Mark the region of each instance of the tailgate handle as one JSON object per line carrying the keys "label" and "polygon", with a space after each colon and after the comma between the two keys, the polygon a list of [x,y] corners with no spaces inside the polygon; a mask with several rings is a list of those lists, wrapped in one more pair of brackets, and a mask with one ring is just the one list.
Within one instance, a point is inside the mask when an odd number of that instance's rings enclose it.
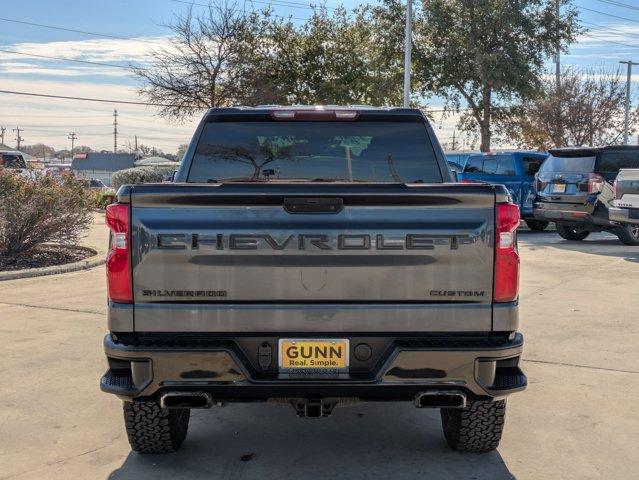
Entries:
{"label": "tailgate handle", "polygon": [[295,214],[300,213],[332,213],[332,214],[340,212],[343,206],[343,198],[311,197],[293,197],[293,198],[284,198],[284,209],[289,213]]}

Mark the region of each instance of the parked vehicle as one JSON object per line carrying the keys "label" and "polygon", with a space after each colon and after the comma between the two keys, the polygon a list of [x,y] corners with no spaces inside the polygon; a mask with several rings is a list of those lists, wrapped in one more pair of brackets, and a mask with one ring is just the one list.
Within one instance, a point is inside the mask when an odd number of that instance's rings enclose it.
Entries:
{"label": "parked vehicle", "polygon": [[609,211],[610,220],[624,224],[636,224],[630,228],[637,229],[639,222],[639,169],[621,169],[613,185],[614,198]]}
{"label": "parked vehicle", "polygon": [[27,172],[27,165],[25,160],[21,152],[15,151],[0,151],[0,166],[4,168],[18,171],[23,172]]}
{"label": "parked vehicle", "polygon": [[569,148],[550,151],[550,157],[542,166],[537,176],[537,196],[534,206],[534,217],[542,221],[554,221],[559,235],[564,239],[577,241],[585,239],[592,232],[607,231],[617,235],[621,242],[628,245],[639,245],[639,232],[628,225],[621,225],[611,220],[609,214],[610,203],[614,197],[612,183],[621,168],[639,167],[639,146],[610,146],[601,148]]}
{"label": "parked vehicle", "polygon": [[187,432],[190,410],[238,401],[266,401],[291,404],[301,417],[327,417],[335,406],[361,401],[410,401],[420,408],[440,408],[445,439],[454,450],[484,452],[497,448],[502,433],[507,395],[525,388],[527,379],[518,366],[524,339],[517,331],[519,258],[516,233],[520,213],[503,186],[454,183],[429,121],[416,109],[263,107],[211,109],[199,125],[173,183],[124,186],[117,192],[117,203],[107,207],[106,220],[112,234],[107,263],[109,332],[104,341],[109,368],[101,380],[101,389],[123,398],[126,430],[133,450],[144,453],[170,452],[179,448]]}
{"label": "parked vehicle", "polygon": [[101,180],[97,179],[81,179],[80,181],[87,190],[106,192],[112,190],[104,184]]}
{"label": "parked vehicle", "polygon": [[513,197],[515,203],[519,205],[522,217],[531,230],[542,231],[547,227],[549,222],[535,219],[533,213],[533,203],[535,194],[533,184],[535,175],[546,158],[548,154],[536,152],[501,152],[497,153],[475,154],[469,156],[464,166],[463,172],[457,175],[461,182],[486,182],[492,184],[504,184]]}
{"label": "parked vehicle", "polygon": [[461,173],[463,170],[463,165],[456,162],[455,161],[447,160],[447,162],[451,171],[457,173]]}
{"label": "parked vehicle", "polygon": [[449,151],[445,152],[445,156],[450,168],[454,172],[459,173],[463,171],[463,167],[469,155],[470,155],[476,152],[460,151]]}

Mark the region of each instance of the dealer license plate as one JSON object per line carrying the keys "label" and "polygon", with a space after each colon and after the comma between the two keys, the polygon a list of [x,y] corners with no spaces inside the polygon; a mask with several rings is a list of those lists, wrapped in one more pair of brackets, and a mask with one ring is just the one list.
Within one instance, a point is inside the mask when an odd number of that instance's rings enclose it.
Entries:
{"label": "dealer license plate", "polygon": [[318,373],[323,374],[348,372],[349,364],[349,339],[279,339],[279,371],[285,373]]}

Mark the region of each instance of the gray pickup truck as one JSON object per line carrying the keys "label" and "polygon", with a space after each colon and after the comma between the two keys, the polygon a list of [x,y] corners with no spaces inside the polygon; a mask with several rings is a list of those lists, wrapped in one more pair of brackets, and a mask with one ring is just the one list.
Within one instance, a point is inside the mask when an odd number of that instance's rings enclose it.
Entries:
{"label": "gray pickup truck", "polygon": [[519,366],[524,337],[517,332],[519,260],[516,233],[520,212],[502,185],[455,183],[431,126],[419,110],[323,107],[269,107],[211,109],[200,123],[173,183],[122,186],[115,202],[107,208],[106,221],[111,231],[107,266],[109,334],[103,340],[109,368],[101,380],[101,389],[123,399],[125,425],[132,449],[145,454],[178,450],[187,433],[190,409],[214,407],[229,402],[268,402],[291,405],[301,417],[327,417],[335,407],[362,401],[409,401],[419,408],[440,408],[444,435],[451,449],[484,453],[497,447],[502,433],[507,395],[525,389],[527,381]]}
{"label": "gray pickup truck", "polygon": [[615,180],[613,189],[614,195],[612,202],[612,206],[609,210],[610,220],[624,224],[633,224],[633,228],[639,228],[635,226],[639,223],[639,169],[621,169]]}

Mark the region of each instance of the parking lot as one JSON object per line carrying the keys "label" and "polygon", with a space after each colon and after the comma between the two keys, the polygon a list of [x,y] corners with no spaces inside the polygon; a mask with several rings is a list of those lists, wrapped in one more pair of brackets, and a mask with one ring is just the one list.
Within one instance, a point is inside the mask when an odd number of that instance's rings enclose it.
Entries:
{"label": "parking lot", "polygon": [[0,336],[3,340],[3,357],[0,368],[0,479],[53,478],[171,479],[176,478],[319,478],[538,479],[631,478],[639,467],[639,417],[635,408],[639,391],[639,274],[639,247],[622,246],[612,234],[594,234],[582,243],[568,243],[552,232],[536,233],[525,231],[520,234],[522,265],[520,319],[526,342],[523,367],[529,378],[529,390],[510,397],[505,434],[498,452],[482,455],[452,453],[444,443],[437,411],[418,410],[408,404],[364,404],[337,409],[332,417],[320,420],[298,419],[290,407],[267,405],[230,405],[220,409],[193,411],[190,432],[181,452],[164,456],[140,456],[129,452],[118,399],[99,392],[98,381],[106,366],[100,341],[106,332],[104,267],[56,276],[0,282]]}

